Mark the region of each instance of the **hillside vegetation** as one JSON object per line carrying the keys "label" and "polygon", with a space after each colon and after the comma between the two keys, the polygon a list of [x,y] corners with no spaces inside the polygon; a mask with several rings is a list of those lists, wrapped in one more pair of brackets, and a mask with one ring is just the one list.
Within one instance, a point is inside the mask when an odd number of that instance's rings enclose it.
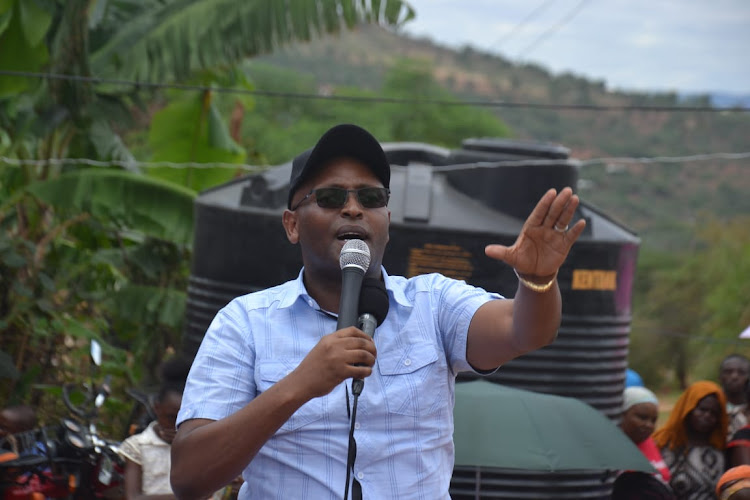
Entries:
{"label": "hillside vegetation", "polygon": [[[570,74],[554,75],[538,65],[515,65],[504,58],[467,48],[457,51],[440,46],[428,40],[411,38],[382,28],[365,27],[354,32],[284,49],[259,60],[301,73],[314,80],[323,92],[343,86],[379,91],[387,71],[404,58],[430,64],[436,82],[465,101],[503,101],[511,103],[555,104],[609,107],[643,107],[710,106],[710,96],[696,96],[685,100],[672,93],[631,93],[608,90],[604,81],[593,81]],[[730,219],[737,215],[750,214],[750,159],[652,163],[600,162],[584,165],[580,172],[579,194],[586,200],[640,234],[644,245],[664,250],[685,248],[692,240],[695,226],[705,221]],[[571,157],[583,160],[618,157],[683,157],[710,153],[750,151],[750,113],[734,111],[715,112],[620,109],[541,109],[525,106],[492,106],[485,108],[504,120],[514,138],[561,144],[571,150]],[[362,106],[393,106],[399,104],[377,103]]]}

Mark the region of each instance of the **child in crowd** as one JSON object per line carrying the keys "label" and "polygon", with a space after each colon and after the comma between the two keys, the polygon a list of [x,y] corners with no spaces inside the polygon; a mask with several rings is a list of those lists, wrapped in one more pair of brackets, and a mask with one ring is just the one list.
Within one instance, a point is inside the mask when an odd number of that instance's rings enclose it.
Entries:
{"label": "child in crowd", "polygon": [[120,453],[126,459],[125,478],[125,488],[126,500],[175,500],[170,483],[171,445],[176,432],[175,423],[182,400],[186,377],[190,367],[189,361],[179,357],[175,357],[165,362],[162,367],[162,384],[154,405],[155,421],[151,422],[145,430],[126,439],[120,447]]}

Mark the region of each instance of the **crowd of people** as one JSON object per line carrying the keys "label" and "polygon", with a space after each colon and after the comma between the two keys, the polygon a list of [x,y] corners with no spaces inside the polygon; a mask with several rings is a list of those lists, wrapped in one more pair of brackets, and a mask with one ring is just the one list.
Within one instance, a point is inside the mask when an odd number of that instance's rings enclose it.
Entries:
{"label": "crowd of people", "polygon": [[750,497],[750,428],[748,424],[750,393],[750,359],[740,354],[732,354],[724,359],[719,368],[718,383],[707,380],[696,381],[683,391],[669,412],[666,422],[657,428],[659,413],[659,401],[652,391],[643,386],[641,379],[628,377],[623,397],[623,409],[620,420],[620,428],[636,444],[657,471],[651,475],[633,472],[624,473],[615,481],[613,498],[650,498],[690,500],[739,500]]}

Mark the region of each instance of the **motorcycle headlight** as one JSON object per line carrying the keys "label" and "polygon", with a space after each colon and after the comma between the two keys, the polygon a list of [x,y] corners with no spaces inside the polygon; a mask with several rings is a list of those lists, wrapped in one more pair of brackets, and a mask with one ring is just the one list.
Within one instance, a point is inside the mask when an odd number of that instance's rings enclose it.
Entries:
{"label": "motorcycle headlight", "polygon": [[73,420],[67,418],[63,418],[61,423],[65,430],[71,432],[81,434],[83,429],[80,424],[79,424]]}
{"label": "motorcycle headlight", "polygon": [[65,442],[70,446],[76,449],[80,450],[84,449],[88,447],[87,441],[84,436],[76,432],[68,431],[65,435]]}

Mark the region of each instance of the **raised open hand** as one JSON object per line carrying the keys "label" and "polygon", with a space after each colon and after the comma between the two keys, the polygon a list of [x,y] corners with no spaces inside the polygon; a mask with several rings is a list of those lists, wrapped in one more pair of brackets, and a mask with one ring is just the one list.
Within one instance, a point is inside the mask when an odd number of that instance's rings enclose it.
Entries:
{"label": "raised open hand", "polygon": [[487,246],[484,251],[488,257],[503,261],[514,268],[516,272],[527,277],[537,277],[543,281],[555,275],[567,256],[573,244],[585,229],[585,220],[579,220],[571,228],[569,225],[579,203],[578,195],[574,195],[571,188],[566,187],[558,194],[555,189],[547,190],[527,219],[513,246],[493,244]]}

